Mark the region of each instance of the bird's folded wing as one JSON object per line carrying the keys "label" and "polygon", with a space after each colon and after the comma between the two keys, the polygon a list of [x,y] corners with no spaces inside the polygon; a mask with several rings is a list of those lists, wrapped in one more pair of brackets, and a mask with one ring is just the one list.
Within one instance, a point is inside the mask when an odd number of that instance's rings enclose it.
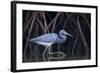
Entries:
{"label": "bird's folded wing", "polygon": [[51,34],[46,34],[32,39],[31,40],[35,42],[44,42],[47,43],[45,42],[49,43],[53,43],[57,40],[58,36],[57,34],[53,33]]}

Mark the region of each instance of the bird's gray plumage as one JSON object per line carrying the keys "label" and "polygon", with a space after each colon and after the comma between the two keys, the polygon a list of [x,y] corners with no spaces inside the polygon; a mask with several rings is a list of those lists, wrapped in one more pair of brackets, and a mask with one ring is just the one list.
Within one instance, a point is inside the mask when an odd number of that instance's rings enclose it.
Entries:
{"label": "bird's gray plumage", "polygon": [[[63,30],[59,30],[61,31],[57,34],[58,33],[53,33],[45,34],[35,38],[33,38],[30,40],[31,42],[43,45],[47,46],[45,45],[50,46],[51,44],[58,43],[62,43],[66,41],[67,37],[64,33],[67,33]],[[69,35],[70,35],[70,34],[69,33]]]}
{"label": "bird's gray plumage", "polygon": [[[32,39],[29,41],[36,42],[36,41],[39,42],[45,42],[49,43],[54,42],[57,40],[58,36],[57,34],[53,33],[49,34],[46,34]],[[53,39],[53,40],[52,41],[52,39]]]}

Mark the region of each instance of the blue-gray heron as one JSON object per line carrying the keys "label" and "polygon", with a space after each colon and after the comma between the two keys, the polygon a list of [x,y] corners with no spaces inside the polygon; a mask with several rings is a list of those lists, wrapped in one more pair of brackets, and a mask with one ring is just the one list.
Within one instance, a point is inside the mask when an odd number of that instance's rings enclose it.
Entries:
{"label": "blue-gray heron", "polygon": [[34,38],[33,38],[29,40],[33,43],[36,43],[41,45],[46,46],[46,48],[43,53],[43,57],[44,56],[46,49],[49,48],[50,50],[50,46],[55,43],[59,44],[60,43],[64,43],[66,41],[67,37],[66,35],[73,37],[73,36],[68,33],[64,30],[62,30],[64,29],[60,30],[59,34],[55,33],[44,34],[44,35]]}

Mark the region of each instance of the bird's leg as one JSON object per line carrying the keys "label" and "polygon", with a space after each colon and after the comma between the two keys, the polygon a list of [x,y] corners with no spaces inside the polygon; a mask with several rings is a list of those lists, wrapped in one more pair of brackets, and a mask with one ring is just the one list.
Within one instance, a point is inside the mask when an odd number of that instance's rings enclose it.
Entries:
{"label": "bird's leg", "polygon": [[46,46],[45,50],[44,50],[43,54],[44,56],[46,51],[48,47],[49,46]]}
{"label": "bird's leg", "polygon": [[[49,56],[51,53],[50,47],[51,48],[52,47],[49,46],[48,52]],[[48,61],[50,61],[50,57],[48,57]]]}
{"label": "bird's leg", "polygon": [[[61,49],[60,44],[58,44],[57,47],[58,47],[58,51],[56,52],[60,52],[60,47]],[[60,54],[58,54],[58,59],[60,56]]]}
{"label": "bird's leg", "polygon": [[45,53],[48,47],[47,45],[43,53],[43,58],[45,62]]}
{"label": "bird's leg", "polygon": [[50,45],[49,47],[48,51],[49,55],[51,53],[50,49]]}

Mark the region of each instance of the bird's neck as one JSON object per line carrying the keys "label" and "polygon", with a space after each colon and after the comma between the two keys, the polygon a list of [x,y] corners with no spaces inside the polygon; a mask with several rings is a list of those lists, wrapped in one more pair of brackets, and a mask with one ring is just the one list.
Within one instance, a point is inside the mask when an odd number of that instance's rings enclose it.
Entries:
{"label": "bird's neck", "polygon": [[58,34],[60,39],[62,39],[66,40],[66,36],[61,33]]}

